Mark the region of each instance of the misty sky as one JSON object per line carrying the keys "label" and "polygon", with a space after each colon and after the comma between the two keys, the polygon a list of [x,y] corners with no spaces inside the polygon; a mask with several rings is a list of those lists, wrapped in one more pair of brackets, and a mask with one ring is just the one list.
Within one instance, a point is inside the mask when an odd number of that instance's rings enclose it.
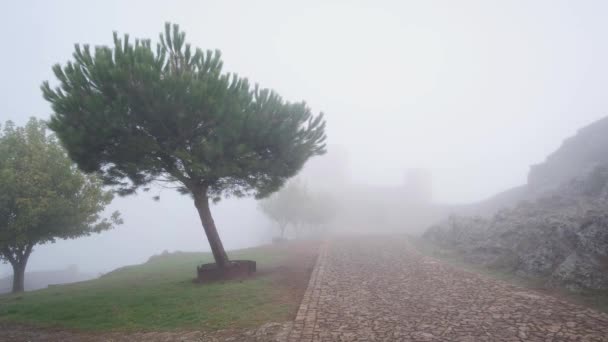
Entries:
{"label": "misty sky", "polygon": [[[51,65],[70,59],[74,43],[110,44],[113,30],[139,38],[152,38],[154,43],[167,20],[182,25],[192,46],[222,50],[226,68],[276,91],[291,101],[306,100],[313,110],[327,113],[329,143],[340,146],[348,153],[350,177],[360,183],[388,185],[402,183],[405,168],[422,167],[433,171],[435,200],[450,203],[476,201],[513,186],[525,183],[529,165],[540,162],[579,128],[608,114],[608,53],[608,1],[427,1],[222,1],[147,1],[16,1],[4,3],[0,24],[4,39],[0,62],[1,82],[0,121],[11,119],[22,125],[30,115],[48,119],[51,110],[38,89],[43,80],[52,80]],[[72,262],[98,273],[125,263],[139,262],[163,250],[198,250],[208,248],[191,200],[164,190],[160,202],[135,197],[115,200],[111,208],[122,211],[126,225],[99,236],[37,248],[30,260],[29,270],[64,267]],[[226,201],[212,209],[227,248],[250,246],[267,240],[272,231],[251,200]],[[0,265],[0,276],[10,268]]]}

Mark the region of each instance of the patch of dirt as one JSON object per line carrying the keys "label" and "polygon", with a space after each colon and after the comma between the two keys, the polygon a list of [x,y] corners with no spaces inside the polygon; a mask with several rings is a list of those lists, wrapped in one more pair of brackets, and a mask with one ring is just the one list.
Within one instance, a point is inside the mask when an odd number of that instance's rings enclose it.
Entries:
{"label": "patch of dirt", "polygon": [[87,333],[46,328],[34,327],[22,324],[14,324],[0,321],[0,341],[5,342],[126,342],[249,342],[282,342],[286,339],[291,327],[292,322],[281,323],[269,322],[255,329],[245,331],[229,330],[223,330],[211,332],[195,331],[173,332],[156,332],[122,333],[118,332],[106,333]]}
{"label": "patch of dirt", "polygon": [[294,241],[275,245],[274,248],[288,249],[287,258],[277,267],[258,271],[258,276],[270,275],[277,289],[283,289],[277,291],[278,301],[294,306],[290,319],[294,318],[301,300],[306,289],[318,255],[320,241],[307,240],[305,241]]}
{"label": "patch of dirt", "polygon": [[[219,342],[223,341],[246,342],[262,342],[283,341],[291,327],[292,321],[279,323],[269,322],[255,329],[247,330],[223,330],[210,332],[196,331],[152,332],[124,333],[119,332],[95,333],[74,331],[55,328],[44,328],[23,324],[19,324],[0,320],[0,342],[144,342]],[[259,270],[255,276],[270,276],[277,289],[277,301],[294,307],[289,319],[293,320],[303,295],[307,287],[310,275],[315,264],[320,244],[320,241],[292,241],[278,243],[268,248],[280,249],[288,251],[287,256],[278,266]]]}

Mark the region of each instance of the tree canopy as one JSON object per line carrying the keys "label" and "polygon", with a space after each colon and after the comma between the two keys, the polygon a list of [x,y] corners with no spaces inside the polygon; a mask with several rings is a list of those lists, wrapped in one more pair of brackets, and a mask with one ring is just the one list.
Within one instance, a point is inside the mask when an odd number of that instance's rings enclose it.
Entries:
{"label": "tree canopy", "polygon": [[303,221],[302,208],[309,200],[309,193],[304,185],[296,180],[288,184],[279,191],[267,198],[259,202],[259,207],[266,216],[278,224],[282,238],[284,238],[285,231],[288,225],[295,225]]}
{"label": "tree canopy", "polygon": [[53,89],[47,81],[42,86],[44,98],[50,102],[54,111],[49,126],[57,135],[81,170],[98,173],[106,184],[114,186],[120,194],[126,195],[155,182],[175,184],[179,192],[192,194],[218,266],[224,266],[227,260],[208,207],[208,201],[224,197],[253,195],[259,198],[267,196],[281,187],[287,179],[295,175],[309,158],[325,152],[325,122],[322,114],[314,115],[304,102],[293,103],[284,101],[275,91],[250,85],[247,79],[224,71],[220,52],[195,48],[185,42],[185,34],[175,25],[166,24],[164,33],[154,49],[149,39],[131,41],[127,34],[122,39],[114,32],[114,46],[99,46],[91,49],[89,45],[76,45],[72,60],[64,66],[56,65],[52,69],[60,84]]}
{"label": "tree canopy", "polygon": [[70,239],[110,229],[116,224],[120,224],[121,220],[117,211],[109,218],[101,218],[100,214],[113,198],[112,194],[103,190],[100,180],[93,176],[88,176],[80,172],[73,164],[57,141],[55,137],[46,133],[46,124],[42,121],[33,118],[23,127],[17,127],[10,121],[5,124],[0,136],[0,258],[11,263],[15,272],[14,281],[14,291],[23,291],[23,273],[27,260],[35,245],[54,242],[58,239]]}
{"label": "tree canopy", "polygon": [[332,197],[325,193],[310,191],[302,181],[297,179],[290,182],[278,192],[267,198],[260,201],[259,207],[265,215],[278,224],[283,239],[288,224],[296,228],[302,225],[317,229],[331,221],[335,215],[337,210],[335,203]]}

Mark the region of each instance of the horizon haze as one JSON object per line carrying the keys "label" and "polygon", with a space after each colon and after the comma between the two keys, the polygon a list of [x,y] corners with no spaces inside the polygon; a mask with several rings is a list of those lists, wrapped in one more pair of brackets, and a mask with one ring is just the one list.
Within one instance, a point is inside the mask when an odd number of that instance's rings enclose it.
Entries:
{"label": "horizon haze", "polygon": [[[6,96],[0,104],[0,122],[11,120],[22,126],[30,116],[48,119],[52,111],[38,87],[47,79],[55,84],[51,66],[70,60],[75,44],[110,45],[113,31],[135,38],[150,38],[155,45],[166,21],[179,24],[191,46],[222,51],[225,71],[236,73],[277,92],[290,102],[305,100],[315,113],[326,113],[329,155],[313,159],[310,164],[337,157],[343,168],[341,177],[354,184],[376,187],[400,187],[408,169],[425,169],[432,175],[432,199],[440,204],[459,204],[475,202],[524,183],[531,165],[541,162],[579,129],[607,115],[608,99],[604,94],[608,81],[607,2],[597,1],[422,1],[352,1],[289,3],[278,1],[174,1],[170,7],[159,1],[95,1],[29,1],[11,2],[3,12],[0,27],[7,33],[0,63],[3,80],[0,90]],[[150,193],[121,198],[117,196],[107,211],[120,210],[125,224],[103,234],[36,247],[28,265],[28,271],[53,270],[76,264],[82,272],[98,274],[128,264],[140,263],[165,250],[209,250],[206,238],[191,200],[169,189],[153,189]],[[254,199],[224,199],[211,210],[227,250],[269,243],[276,229],[259,211]],[[0,277],[10,273],[10,265],[0,264]],[[312,166],[302,171],[323,174]],[[160,201],[152,201],[152,195],[160,195]]]}

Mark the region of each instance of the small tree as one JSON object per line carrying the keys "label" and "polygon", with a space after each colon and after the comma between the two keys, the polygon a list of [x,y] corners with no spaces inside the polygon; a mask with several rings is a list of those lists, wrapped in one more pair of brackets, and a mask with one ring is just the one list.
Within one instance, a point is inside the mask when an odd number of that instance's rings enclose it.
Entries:
{"label": "small tree", "polygon": [[309,196],[308,200],[304,205],[302,209],[302,221],[310,226],[314,230],[318,232],[321,228],[325,226],[333,219],[337,210],[334,199],[325,193],[314,193]]}
{"label": "small tree", "polygon": [[103,191],[101,182],[94,177],[84,175],[76,168],[53,136],[46,134],[44,122],[32,118],[24,128],[15,127],[9,120],[0,134],[0,258],[11,263],[13,270],[13,292],[20,292],[24,290],[24,278],[26,265],[34,246],[62,239],[69,239],[88,235],[106,230],[121,222],[118,212],[113,213],[110,219],[101,219],[99,215],[112,198],[112,194]]}
{"label": "small tree", "polygon": [[301,219],[301,208],[308,200],[308,194],[306,188],[299,182],[295,181],[290,183],[269,198],[265,199],[259,203],[259,207],[265,215],[278,224],[280,231],[280,237],[283,239],[288,224],[297,225]]}
{"label": "small tree", "polygon": [[322,114],[315,117],[304,103],[289,103],[270,90],[250,87],[247,80],[222,71],[220,51],[193,50],[178,27],[167,24],[155,50],[149,40],[136,40],[133,45],[126,34],[122,40],[114,33],[114,47],[99,46],[92,52],[88,45],[76,46],[73,60],[65,66],[55,65],[53,70],[61,85],[53,90],[46,81],[42,87],[44,96],[52,105],[54,113],[49,123],[82,171],[99,173],[106,184],[117,186],[119,194],[129,194],[156,181],[175,184],[181,193],[192,195],[217,266],[222,268],[228,265],[228,259],[210,212],[209,200],[217,201],[224,196],[254,195],[260,199],[279,189],[285,181],[296,174],[310,157],[324,153],[325,125]]}

